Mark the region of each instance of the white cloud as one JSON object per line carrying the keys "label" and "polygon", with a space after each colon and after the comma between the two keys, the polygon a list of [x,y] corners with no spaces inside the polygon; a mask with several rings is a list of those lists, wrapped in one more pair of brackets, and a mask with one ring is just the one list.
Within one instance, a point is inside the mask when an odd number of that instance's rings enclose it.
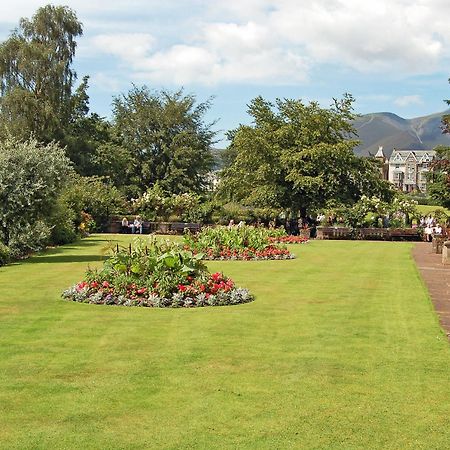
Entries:
{"label": "white cloud", "polygon": [[402,107],[407,107],[413,105],[421,105],[423,104],[423,100],[420,95],[405,95],[407,96],[402,96],[398,97],[394,100],[394,104],[397,106]]}
{"label": "white cloud", "polygon": [[[254,83],[297,84],[307,80],[311,69],[325,64],[363,73],[396,76],[430,73],[436,69],[447,70],[450,62],[450,28],[447,21],[450,16],[450,2],[445,0],[379,0],[372,2],[357,0],[316,0],[307,2],[296,0],[179,0],[165,3],[155,0],[120,0],[110,1],[74,0],[69,3],[84,24],[87,37],[80,41],[80,56],[108,54],[117,59],[119,67],[127,67],[127,76],[135,75],[150,81],[181,84]],[[0,6],[0,21],[17,24],[20,16],[30,17],[38,7],[47,4],[48,0],[17,0],[12,8],[6,4]]]}
{"label": "white cloud", "polygon": [[116,93],[120,92],[122,83],[120,79],[102,72],[96,72],[90,77],[89,82],[90,85],[98,90],[110,93]]}
{"label": "white cloud", "polygon": [[93,47],[102,52],[116,56],[126,61],[132,62],[137,61],[141,58],[145,58],[154,45],[155,39],[152,35],[144,33],[122,33],[118,34],[103,34],[95,36],[90,43]]}

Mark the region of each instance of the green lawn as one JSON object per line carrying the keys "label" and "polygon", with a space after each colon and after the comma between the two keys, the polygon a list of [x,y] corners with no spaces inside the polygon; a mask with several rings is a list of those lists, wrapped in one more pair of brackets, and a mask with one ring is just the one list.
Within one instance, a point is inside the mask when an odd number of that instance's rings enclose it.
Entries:
{"label": "green lawn", "polygon": [[423,205],[417,205],[417,207],[420,213],[424,215],[432,214],[433,213],[437,210],[443,210],[446,214],[450,216],[450,210],[445,208],[441,206]]}
{"label": "green lawn", "polygon": [[265,262],[210,262],[211,270],[222,270],[256,294],[256,302],[237,306],[196,309],[166,310],[99,306],[64,302],[58,297],[62,290],[80,279],[87,264],[95,265],[99,261],[104,237],[95,236],[80,243],[60,248],[19,264],[0,269],[0,447],[7,449],[247,449],[448,449],[450,445],[450,348],[411,257],[410,243],[318,241],[292,248],[298,256],[297,260]]}

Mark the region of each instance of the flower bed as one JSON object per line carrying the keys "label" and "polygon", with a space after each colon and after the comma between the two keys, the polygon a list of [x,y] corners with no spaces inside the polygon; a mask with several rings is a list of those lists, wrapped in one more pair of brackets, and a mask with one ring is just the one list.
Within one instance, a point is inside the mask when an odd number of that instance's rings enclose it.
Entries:
{"label": "flower bed", "polygon": [[241,304],[252,301],[253,297],[247,289],[236,287],[231,279],[218,272],[211,275],[201,260],[202,254],[195,255],[191,252],[182,249],[173,243],[158,244],[153,237],[147,247],[137,240],[134,246],[127,249],[118,249],[105,263],[100,271],[88,269],[84,279],[63,292],[62,297],[71,301],[96,304],[150,307],[198,307]]}
{"label": "flower bed", "polygon": [[276,244],[303,244],[308,242],[309,240],[308,238],[301,236],[284,235],[284,236],[269,237],[269,242]]}
{"label": "flower bed", "polygon": [[184,248],[191,251],[196,254],[201,252],[204,256],[204,259],[213,260],[272,260],[291,259],[296,257],[283,245],[278,245],[270,242],[272,231],[261,227],[256,227],[244,225],[240,226],[205,228],[197,235],[187,234],[184,238]]}

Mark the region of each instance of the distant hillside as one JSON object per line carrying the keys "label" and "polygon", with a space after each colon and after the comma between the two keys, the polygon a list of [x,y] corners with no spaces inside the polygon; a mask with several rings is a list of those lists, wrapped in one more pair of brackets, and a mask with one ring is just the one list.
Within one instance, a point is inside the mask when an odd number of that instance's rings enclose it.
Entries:
{"label": "distant hillside", "polygon": [[404,119],[392,113],[385,112],[362,115],[354,123],[357,130],[361,145],[355,149],[355,153],[365,156],[376,153],[379,146],[383,146],[384,152],[387,157],[390,156],[394,147],[398,149],[432,149],[438,145],[445,145],[450,146],[450,135],[442,135],[441,124],[442,115],[449,112],[438,113],[427,116],[410,119]]}

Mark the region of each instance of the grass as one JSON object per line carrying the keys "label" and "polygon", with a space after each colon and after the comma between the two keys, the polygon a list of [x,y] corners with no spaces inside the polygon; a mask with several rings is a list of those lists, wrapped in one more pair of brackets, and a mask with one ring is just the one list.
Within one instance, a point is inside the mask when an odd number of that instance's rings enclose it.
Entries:
{"label": "grass", "polygon": [[450,210],[441,206],[425,205],[417,205],[417,208],[422,215],[428,215],[433,213],[437,210],[444,211],[449,217],[450,215]]}
{"label": "grass", "polygon": [[258,296],[253,303],[231,307],[176,310],[158,310],[65,303],[58,297],[63,289],[81,279],[86,266],[100,264],[104,237],[94,236],[75,245],[57,249],[19,264],[0,269],[0,448],[11,449],[189,449],[289,449],[448,449],[450,440],[450,349],[410,255],[410,243],[324,241],[291,248],[299,257],[291,261],[231,262],[209,262],[210,270],[221,270]]}

